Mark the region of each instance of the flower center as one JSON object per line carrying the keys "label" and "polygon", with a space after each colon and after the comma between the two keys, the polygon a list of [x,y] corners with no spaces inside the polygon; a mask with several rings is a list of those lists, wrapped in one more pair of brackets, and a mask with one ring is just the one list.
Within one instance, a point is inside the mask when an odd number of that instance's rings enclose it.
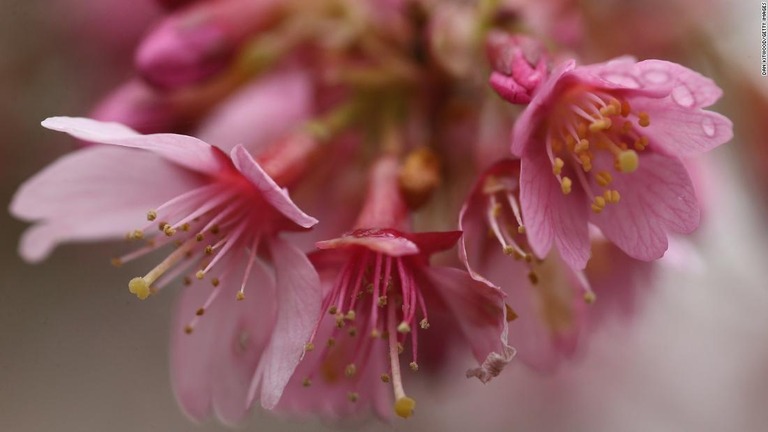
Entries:
{"label": "flower center", "polygon": [[[368,359],[374,343],[387,343],[390,363],[390,371],[382,371],[381,382],[392,384],[395,397],[394,410],[398,416],[406,418],[411,416],[416,402],[404,392],[400,364],[400,357],[409,339],[412,357],[409,367],[414,371],[418,370],[418,360],[417,311],[421,317],[418,326],[423,330],[429,328],[426,305],[406,258],[389,256],[367,250],[350,259],[340,272],[331,292],[325,299],[323,307],[335,320],[335,327],[325,346],[323,369],[328,372],[327,368],[343,367],[345,378],[352,380],[353,387],[358,384],[355,379],[369,363]],[[333,351],[341,349],[340,345],[353,346],[351,358],[342,358]],[[314,341],[320,324],[319,322],[305,350],[310,351],[314,349]],[[359,399],[359,392],[349,392],[348,399],[354,403]],[[346,364],[339,364],[339,360],[351,360]],[[330,376],[336,377],[342,375],[334,371]],[[311,384],[311,376],[303,382]]]}
{"label": "flower center", "polygon": [[[266,219],[263,209],[268,207],[253,202],[262,200],[248,181],[238,176],[224,176],[210,183],[184,193],[173,198],[147,213],[147,225],[126,235],[127,239],[133,241],[146,241],[144,246],[119,258],[112,259],[116,267],[172,244],[176,248],[143,277],[133,278],[129,283],[129,291],[142,300],[155,293],[183,274],[185,286],[191,284],[194,279],[203,280],[210,272],[218,274],[209,280],[215,289],[225,279],[229,278],[233,268],[232,261],[224,259],[233,252],[245,248],[250,249],[250,256],[237,297],[238,301],[244,299],[244,289],[249,277]],[[213,290],[185,331],[191,333],[197,321],[218,296],[220,290]]]}
{"label": "flower center", "polygon": [[[639,167],[639,153],[645,150],[649,142],[648,138],[642,135],[639,130],[650,125],[650,118],[647,112],[635,112],[625,98],[602,91],[585,89],[580,87],[573,90],[563,98],[554,120],[550,121],[546,133],[546,148],[553,172],[561,186],[562,193],[567,195],[571,192],[575,178],[586,192],[592,202],[591,209],[598,214],[609,204],[619,203],[620,197],[619,190],[609,188],[613,180],[613,175],[610,170],[593,171],[593,163],[598,154],[608,154],[613,160],[613,173],[631,173]],[[599,190],[595,191],[590,185],[589,176],[593,178]]]}

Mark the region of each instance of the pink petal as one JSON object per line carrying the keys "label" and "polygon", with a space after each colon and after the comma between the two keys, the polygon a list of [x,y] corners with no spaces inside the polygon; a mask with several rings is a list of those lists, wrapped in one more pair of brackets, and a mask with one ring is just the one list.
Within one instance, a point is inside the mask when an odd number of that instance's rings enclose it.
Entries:
{"label": "pink petal", "polygon": [[398,257],[408,255],[414,255],[419,253],[419,248],[415,243],[404,237],[400,236],[386,236],[382,235],[372,236],[364,236],[346,235],[341,237],[334,239],[317,242],[316,247],[320,249],[333,249],[354,246],[359,246],[394,257]]}
{"label": "pink petal", "polygon": [[298,225],[304,228],[309,228],[318,223],[318,220],[306,214],[294,204],[288,195],[287,190],[281,189],[263,169],[259,165],[242,145],[237,145],[231,152],[232,161],[239,172],[245,176],[261,193],[264,198],[277,210],[286,217]]}
{"label": "pink petal", "polygon": [[111,147],[92,147],[75,152],[62,157],[22,184],[11,202],[10,211],[17,218],[40,223],[28,230],[22,238],[20,252],[24,259],[34,262],[44,259],[58,242],[73,240],[91,240],[122,237],[128,232],[141,226],[146,220],[146,212],[188,189],[194,188],[202,184],[199,177],[152,154]]}
{"label": "pink petal", "polygon": [[312,106],[312,89],[309,75],[303,71],[295,69],[277,71],[264,76],[245,87],[220,105],[208,115],[196,134],[200,139],[213,144],[228,153],[238,144],[242,144],[254,155],[260,154],[266,146],[276,141],[309,117]]}
{"label": "pink petal", "polygon": [[639,62],[636,66],[644,81],[664,85],[672,84],[671,96],[676,102],[692,108],[703,108],[714,104],[722,95],[722,91],[713,81],[690,69],[675,63],[659,60],[647,60]]}
{"label": "pink petal", "polygon": [[[607,206],[600,214],[592,214],[591,219],[601,230],[606,237],[633,258],[649,261],[660,258],[667,249],[667,231],[689,233],[699,226],[700,213],[694,189],[686,170],[680,161],[674,158],[654,153],[641,153],[639,168],[633,173],[615,175],[611,187],[619,191],[621,195],[620,203]],[[594,165],[596,170],[613,166],[610,158],[597,158]]]}
{"label": "pink petal", "polygon": [[564,261],[575,269],[584,269],[590,255],[588,227],[588,207],[584,191],[575,186],[570,194],[564,195],[543,150],[538,152],[532,151],[521,160],[520,198],[522,215],[529,243],[534,253],[540,257],[546,257],[554,241]]}
{"label": "pink petal", "polygon": [[458,269],[447,267],[425,267],[421,270],[432,286],[436,295],[444,301],[450,314],[455,320],[471,349],[476,359],[484,364],[480,367],[483,377],[478,377],[485,382],[495,376],[514,357],[514,350],[507,343],[507,323],[505,317],[504,294],[497,288],[472,279],[468,273]]}
{"label": "pink petal", "polygon": [[628,94],[636,94],[656,98],[660,98],[669,94],[675,85],[675,79],[668,62],[637,62],[633,57],[625,56],[605,62],[578,67],[571,74],[582,84],[589,86],[606,89],[620,90]]}
{"label": "pink petal", "polygon": [[320,313],[322,292],[318,275],[305,255],[285,240],[274,238],[269,241],[272,258],[276,270],[277,288],[277,319],[271,339],[264,352],[251,382],[248,397],[249,403],[259,396],[263,407],[270,409],[276,405],[303,355],[305,343],[309,341],[310,336]]}
{"label": "pink petal", "polygon": [[222,276],[218,296],[199,318],[191,334],[186,334],[184,328],[195,318],[197,309],[204,305],[212,290],[206,282],[197,282],[193,285],[185,288],[177,304],[171,336],[171,373],[173,388],[178,401],[189,416],[199,421],[209,416],[212,409],[221,420],[230,424],[235,424],[243,419],[249,408],[247,397],[249,383],[271,334],[275,313],[275,282],[258,259],[254,264],[244,300],[236,301],[236,294],[240,287],[239,277],[243,273],[244,263],[235,262],[221,263],[232,271]]}
{"label": "pink petal", "polygon": [[640,129],[641,133],[649,138],[651,148],[674,157],[689,157],[712,149],[732,139],[733,135],[733,126],[731,121],[720,114],[714,112],[683,106],[673,102],[674,96],[662,100],[643,98],[633,98],[629,101],[633,109],[637,112],[646,111],[650,117],[650,126]]}
{"label": "pink petal", "polygon": [[176,164],[194,171],[214,175],[227,168],[228,164],[225,157],[214,147],[193,137],[174,134],[160,134],[142,135],[127,127],[117,123],[103,122],[85,118],[63,117],[52,117],[43,121],[42,125],[46,128],[67,133],[82,140],[99,143],[149,150]]}

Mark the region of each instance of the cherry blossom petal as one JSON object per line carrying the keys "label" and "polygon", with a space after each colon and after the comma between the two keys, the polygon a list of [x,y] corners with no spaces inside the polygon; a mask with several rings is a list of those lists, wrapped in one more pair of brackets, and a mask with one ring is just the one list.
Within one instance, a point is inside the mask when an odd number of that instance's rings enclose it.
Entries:
{"label": "cherry blossom petal", "polygon": [[158,134],[142,135],[122,124],[109,122],[102,122],[86,118],[66,117],[53,117],[43,120],[42,125],[49,129],[64,132],[76,138],[91,142],[141,149],[149,150],[178,165],[194,171],[214,175],[229,167],[228,162],[222,153],[214,147],[196,138],[188,136],[175,134]]}
{"label": "cherry blossom petal", "polygon": [[633,108],[639,111],[647,112],[651,118],[649,127],[643,128],[642,133],[649,138],[650,146],[656,150],[675,157],[684,158],[708,151],[732,139],[733,135],[733,124],[729,119],[719,113],[698,109],[694,109],[669,101],[675,97],[671,95],[663,104],[654,99],[642,98],[634,98],[630,100]]}
{"label": "cherry blossom petal", "polygon": [[[592,214],[591,221],[597,225],[606,237],[633,258],[647,261],[661,258],[668,247],[667,231],[690,233],[699,226],[700,212],[692,183],[683,165],[678,159],[654,153],[641,154],[639,166],[635,172],[615,176],[611,187],[620,192],[621,202],[607,206],[600,214]],[[596,160],[595,167],[608,166],[613,162],[605,156]]]}
{"label": "cherry blossom petal", "polygon": [[277,210],[291,221],[304,228],[309,228],[318,223],[318,220],[308,215],[298,208],[290,198],[286,189],[280,188],[259,165],[242,145],[237,145],[231,152],[232,161],[239,172],[245,176],[261,193],[264,198]]}
{"label": "cherry blossom petal", "polygon": [[540,257],[546,257],[554,241],[564,261],[575,269],[583,269],[588,261],[590,252],[588,228],[588,205],[582,188],[574,188],[570,194],[564,195],[544,152],[532,152],[525,155],[521,164],[520,195],[522,215],[529,243],[534,253]]}
{"label": "cherry blossom petal", "polygon": [[318,275],[305,255],[291,244],[279,238],[273,238],[268,242],[276,271],[277,295],[277,318],[271,339],[264,352],[251,382],[248,397],[249,405],[257,396],[261,401],[262,406],[268,409],[275,407],[303,355],[304,345],[308,342],[318,317],[321,306],[321,288]]}
{"label": "cherry blossom petal", "polygon": [[201,178],[150,153],[111,147],[91,147],[62,157],[22,184],[11,202],[10,212],[18,218],[39,223],[27,231],[22,238],[20,252],[24,259],[34,262],[44,259],[57,243],[72,240],[92,240],[123,237],[129,231],[138,228],[146,219],[146,212],[182,192],[196,187],[201,184]]}

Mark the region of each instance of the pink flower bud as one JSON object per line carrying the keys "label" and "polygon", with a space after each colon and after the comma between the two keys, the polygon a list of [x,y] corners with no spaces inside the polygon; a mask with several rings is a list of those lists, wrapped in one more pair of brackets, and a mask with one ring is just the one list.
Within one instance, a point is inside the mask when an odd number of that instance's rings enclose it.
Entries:
{"label": "pink flower bud", "polygon": [[103,121],[119,122],[143,133],[149,133],[166,132],[173,129],[178,120],[169,100],[161,95],[156,93],[143,82],[136,80],[132,80],[120,86],[97,105],[91,114],[92,118]]}
{"label": "pink flower bud", "polygon": [[500,32],[491,32],[488,37],[486,43],[487,54],[493,70],[489,81],[492,88],[505,100],[514,104],[527,104],[535,91],[547,76],[547,64],[549,59],[545,48],[537,41],[524,36],[515,36]]}
{"label": "pink flower bud", "polygon": [[224,0],[215,2],[202,2],[184,9],[168,18],[145,39],[138,49],[135,61],[138,70],[149,83],[158,87],[172,89],[200,82],[215,75],[228,66],[242,43],[250,36],[262,30],[273,21],[281,2],[274,0],[246,1],[240,0]]}

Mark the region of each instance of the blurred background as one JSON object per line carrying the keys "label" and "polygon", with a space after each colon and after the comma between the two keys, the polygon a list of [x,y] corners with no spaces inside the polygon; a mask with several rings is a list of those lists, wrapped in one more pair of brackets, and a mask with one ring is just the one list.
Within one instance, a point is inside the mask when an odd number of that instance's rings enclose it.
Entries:
{"label": "blurred background", "polygon": [[[373,421],[341,425],[343,429],[443,431],[679,431],[764,430],[768,420],[768,232],[765,209],[768,193],[768,146],[763,126],[768,117],[768,79],[759,72],[760,26],[759,1],[731,1],[709,26],[706,48],[688,44],[680,49],[704,52],[709,60],[703,74],[713,76],[726,92],[719,110],[734,120],[736,139],[706,156],[706,200],[711,204],[695,240],[695,257],[681,265],[670,258],[661,268],[656,288],[644,294],[639,315],[632,323],[607,322],[575,360],[551,375],[541,377],[514,363],[499,379],[485,386],[473,381],[460,381],[415,389],[418,411],[413,419],[384,426]],[[173,295],[162,295],[140,304],[125,289],[125,281],[148,263],[140,261],[120,269],[111,268],[108,260],[118,249],[116,245],[65,245],[41,265],[26,265],[16,254],[18,239],[26,224],[0,211],[0,431],[136,431],[229,430],[213,421],[200,425],[192,424],[177,407],[169,383],[167,341]],[[73,147],[72,141],[38,126],[41,120],[52,115],[85,115],[108,90],[130,77],[132,53],[139,38],[161,15],[151,0],[0,0],[0,201],[5,209],[20,183]],[[308,423],[278,418],[257,411],[241,430],[331,430],[339,425]],[[592,1],[649,15],[652,23],[654,2]],[[689,2],[686,11],[694,14],[697,2]]]}

